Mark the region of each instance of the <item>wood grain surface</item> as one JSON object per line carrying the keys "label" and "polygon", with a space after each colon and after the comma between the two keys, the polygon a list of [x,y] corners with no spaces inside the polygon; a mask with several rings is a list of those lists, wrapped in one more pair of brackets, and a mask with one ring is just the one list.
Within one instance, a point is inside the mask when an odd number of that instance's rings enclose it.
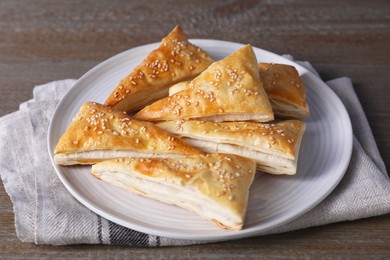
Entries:
{"label": "wood grain surface", "polygon": [[[390,1],[334,1],[256,1],[252,0],[240,1],[157,1],[106,1],[100,0],[75,1],[28,0],[23,1],[1,0],[0,8],[0,117],[18,109],[19,104],[31,98],[34,85],[67,78],[78,78],[98,63],[122,51],[144,44],[157,42],[177,24],[181,25],[190,38],[208,38],[247,43],[280,54],[289,53],[297,59],[310,61],[325,80],[346,76],[351,78],[366,114],[381,153],[388,169],[390,165],[390,92],[389,88],[390,54]],[[12,205],[2,185],[0,185],[0,258],[8,259],[17,258],[107,259],[140,258],[162,259],[169,258],[223,259],[294,258],[318,258],[385,259],[390,257],[390,215],[318,227],[282,234],[198,246],[158,248],[134,248],[115,246],[87,245],[54,247],[19,242],[15,234]]]}

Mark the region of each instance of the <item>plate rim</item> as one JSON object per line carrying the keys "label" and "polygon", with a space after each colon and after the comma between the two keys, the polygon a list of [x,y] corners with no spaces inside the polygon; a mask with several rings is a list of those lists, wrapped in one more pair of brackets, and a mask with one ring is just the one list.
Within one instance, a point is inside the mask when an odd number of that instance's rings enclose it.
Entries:
{"label": "plate rim", "polygon": [[[214,241],[221,241],[249,237],[261,234],[281,226],[305,214],[319,204],[335,189],[342,179],[348,167],[352,155],[353,137],[352,126],[349,115],[344,105],[340,99],[330,87],[319,77],[306,68],[295,62],[275,53],[253,46],[254,50],[258,50],[271,55],[275,55],[285,61],[286,63],[291,64],[303,71],[310,77],[314,77],[315,80],[321,82],[326,88],[327,94],[330,95],[342,119],[345,132],[346,132],[344,150],[343,154],[346,156],[343,164],[338,166],[340,173],[338,177],[326,192],[320,197],[302,210],[292,216],[288,216],[274,224],[260,230],[255,229],[247,232],[245,228],[240,231],[234,231],[227,233],[219,233],[215,235],[205,236],[204,234],[191,236],[177,232],[171,232],[167,237],[167,232],[162,230],[158,230],[133,223],[125,222],[109,213],[105,212],[94,205],[86,199],[76,190],[72,186],[68,180],[63,175],[59,166],[54,163],[54,154],[52,149],[53,145],[52,141],[53,125],[54,118],[58,115],[66,100],[77,87],[92,74],[97,70],[124,55],[131,52],[135,52],[139,49],[148,48],[153,48],[161,43],[155,42],[131,48],[106,59],[93,67],[80,77],[61,99],[57,105],[50,120],[47,137],[47,147],[51,162],[59,179],[71,195],[89,209],[101,216],[120,225],[134,230],[152,235],[177,239],[203,240]],[[210,39],[189,39],[190,42],[198,46],[209,43],[228,45],[236,47],[237,49],[245,45],[245,44],[235,42]]]}

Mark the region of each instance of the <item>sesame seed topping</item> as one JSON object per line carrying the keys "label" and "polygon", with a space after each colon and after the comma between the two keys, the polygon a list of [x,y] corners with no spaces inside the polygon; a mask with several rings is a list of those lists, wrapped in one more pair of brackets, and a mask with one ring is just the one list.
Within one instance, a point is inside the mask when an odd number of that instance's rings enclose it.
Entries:
{"label": "sesame seed topping", "polygon": [[135,143],[138,144],[139,144],[140,141],[139,138],[136,138]]}
{"label": "sesame seed topping", "polygon": [[76,139],[76,141],[73,141],[73,144],[77,145],[79,143]]}
{"label": "sesame seed topping", "polygon": [[140,132],[146,132],[147,129],[146,126],[142,126],[140,129]]}
{"label": "sesame seed topping", "polygon": [[103,131],[99,131],[96,133],[100,134],[103,134]]}

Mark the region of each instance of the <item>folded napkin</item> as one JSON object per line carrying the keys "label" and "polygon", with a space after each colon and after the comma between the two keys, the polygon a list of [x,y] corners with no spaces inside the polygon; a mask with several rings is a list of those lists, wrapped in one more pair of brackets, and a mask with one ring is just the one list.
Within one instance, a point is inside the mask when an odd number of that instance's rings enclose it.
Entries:
{"label": "folded napkin", "polygon": [[[35,87],[33,99],[21,105],[18,111],[0,118],[0,172],[5,188],[13,203],[14,207],[16,232],[19,239],[25,242],[33,242],[37,244],[52,244],[56,245],[75,244],[120,244],[136,246],[173,246],[205,243],[209,241],[196,241],[172,239],[145,234],[126,228],[107,220],[92,212],[77,201],[66,189],[58,178],[51,164],[47,148],[47,130],[52,115],[57,104],[63,96],[74,84],[75,80],[62,80]],[[346,174],[336,189],[320,204],[302,216],[282,226],[258,235],[272,234],[343,221],[385,214],[390,212],[390,181],[383,161],[379,153],[363,110],[355,93],[351,81],[347,78],[340,78],[327,82],[328,86],[335,91],[346,107],[351,119],[354,133],[352,158]],[[313,68],[306,62],[300,63],[316,74]]]}

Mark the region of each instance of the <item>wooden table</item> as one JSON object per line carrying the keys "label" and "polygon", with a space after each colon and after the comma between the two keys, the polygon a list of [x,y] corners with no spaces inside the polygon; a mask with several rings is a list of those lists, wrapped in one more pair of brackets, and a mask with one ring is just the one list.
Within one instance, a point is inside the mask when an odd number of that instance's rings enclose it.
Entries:
{"label": "wooden table", "polygon": [[[34,85],[65,78],[78,78],[95,65],[115,54],[136,46],[158,41],[179,22],[190,38],[208,38],[247,43],[279,54],[290,53],[297,59],[310,61],[325,80],[343,76],[351,77],[356,90],[367,116],[386,166],[390,168],[390,105],[389,77],[390,73],[390,4],[389,0],[377,1],[277,1],[200,1],[190,3],[186,1],[118,1],[60,1],[38,0],[25,1],[1,0],[0,8],[0,116],[17,110],[20,103],[30,99]],[[353,258],[390,257],[390,215],[318,227],[282,234],[207,245],[173,248],[133,248],[117,246],[85,245],[60,247],[35,245],[21,242],[17,239],[14,228],[12,205],[2,185],[0,185],[0,258],[22,257],[79,259],[108,258],[163,258],[169,256],[179,258],[314,258],[321,256],[330,258],[340,256]]]}

